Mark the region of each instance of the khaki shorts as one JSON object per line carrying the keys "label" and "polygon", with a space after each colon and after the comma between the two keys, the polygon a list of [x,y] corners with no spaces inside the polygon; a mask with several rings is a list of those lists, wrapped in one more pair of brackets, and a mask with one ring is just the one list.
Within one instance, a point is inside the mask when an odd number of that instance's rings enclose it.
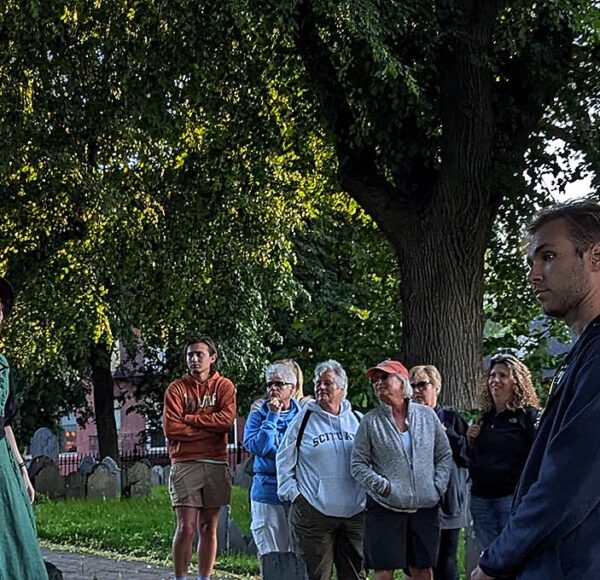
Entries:
{"label": "khaki shorts", "polygon": [[228,464],[219,464],[196,461],[173,463],[170,473],[169,486],[172,508],[181,507],[212,508],[228,505],[230,501],[231,487],[231,477]]}

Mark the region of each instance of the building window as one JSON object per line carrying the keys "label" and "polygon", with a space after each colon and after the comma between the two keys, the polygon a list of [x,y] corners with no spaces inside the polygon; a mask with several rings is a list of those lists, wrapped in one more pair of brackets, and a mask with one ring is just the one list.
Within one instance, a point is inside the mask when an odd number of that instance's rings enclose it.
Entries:
{"label": "building window", "polygon": [[78,428],[74,413],[61,418],[60,423],[60,453],[77,453],[77,432]]}

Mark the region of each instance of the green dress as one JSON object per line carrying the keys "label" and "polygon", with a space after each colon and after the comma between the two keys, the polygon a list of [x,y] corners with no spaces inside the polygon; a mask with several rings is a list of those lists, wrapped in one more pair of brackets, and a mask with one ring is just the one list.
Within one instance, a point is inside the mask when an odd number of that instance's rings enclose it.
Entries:
{"label": "green dress", "polygon": [[0,354],[0,553],[0,580],[48,580],[46,569],[38,546],[33,513],[25,487],[13,454],[4,435],[4,426],[8,426],[17,414],[16,408],[13,403],[10,388],[10,370],[5,357]]}

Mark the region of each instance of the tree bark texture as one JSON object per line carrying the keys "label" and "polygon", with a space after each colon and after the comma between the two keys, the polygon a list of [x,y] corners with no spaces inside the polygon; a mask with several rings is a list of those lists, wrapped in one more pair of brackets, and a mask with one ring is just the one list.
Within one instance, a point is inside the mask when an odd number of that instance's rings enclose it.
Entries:
{"label": "tree bark texture", "polygon": [[92,344],[90,352],[90,362],[92,375],[94,411],[98,440],[100,458],[112,457],[115,461],[119,462],[118,438],[114,413],[114,384],[110,367],[110,351],[108,347],[103,344]]}

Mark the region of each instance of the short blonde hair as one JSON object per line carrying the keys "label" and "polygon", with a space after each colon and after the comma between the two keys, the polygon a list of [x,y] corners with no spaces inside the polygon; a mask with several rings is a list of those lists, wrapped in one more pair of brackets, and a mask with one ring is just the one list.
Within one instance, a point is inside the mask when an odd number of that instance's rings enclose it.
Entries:
{"label": "short blonde hair", "polygon": [[436,389],[439,392],[442,386],[442,380],[441,375],[438,369],[433,365],[416,365],[411,368],[409,372],[409,377],[412,381],[417,373],[422,372],[427,375],[431,383]]}

